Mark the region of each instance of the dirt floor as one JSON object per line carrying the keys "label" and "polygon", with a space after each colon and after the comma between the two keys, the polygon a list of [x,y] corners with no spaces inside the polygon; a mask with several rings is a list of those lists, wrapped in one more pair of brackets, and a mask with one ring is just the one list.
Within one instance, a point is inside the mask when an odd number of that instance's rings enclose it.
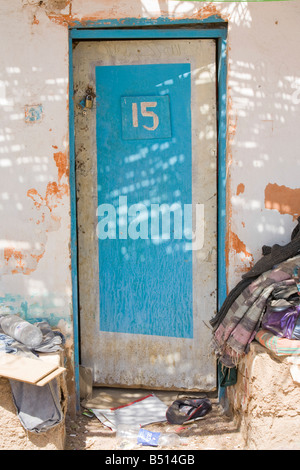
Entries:
{"label": "dirt floor", "polygon": [[66,426],[66,450],[161,450],[180,450],[183,452],[186,450],[244,450],[244,442],[241,434],[235,421],[224,413],[224,409],[219,404],[217,398],[209,396],[212,405],[212,409],[206,416],[199,420],[183,425],[171,425],[166,422],[153,424],[142,427],[151,431],[159,432],[163,435],[170,432],[180,437],[176,444],[164,446],[160,445],[156,447],[142,446],[136,443],[136,440],[129,440],[124,438],[118,437],[116,432],[111,430],[106,426],[100,422],[98,418],[94,415],[90,417],[84,414],[87,410],[86,405],[80,410],[75,419],[67,417]]}

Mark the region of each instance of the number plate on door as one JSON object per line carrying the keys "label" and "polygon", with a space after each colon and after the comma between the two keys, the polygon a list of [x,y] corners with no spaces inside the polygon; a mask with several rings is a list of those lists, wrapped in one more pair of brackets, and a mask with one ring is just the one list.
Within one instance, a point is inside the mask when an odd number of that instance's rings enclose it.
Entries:
{"label": "number plate on door", "polygon": [[124,140],[150,139],[167,138],[171,137],[170,109],[169,96],[140,96],[136,97],[121,97],[122,121],[122,136]]}

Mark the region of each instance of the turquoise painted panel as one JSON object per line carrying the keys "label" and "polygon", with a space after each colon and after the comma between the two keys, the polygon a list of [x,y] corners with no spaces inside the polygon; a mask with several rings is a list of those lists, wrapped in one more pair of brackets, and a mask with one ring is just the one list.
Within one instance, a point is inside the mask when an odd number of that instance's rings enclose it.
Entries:
{"label": "turquoise painted panel", "polygon": [[[98,215],[100,312],[100,330],[120,333],[154,335],[188,338],[193,338],[193,295],[192,252],[187,249],[187,241],[183,236],[184,223],[183,210],[185,204],[190,206],[192,202],[191,114],[191,89],[190,64],[153,64],[155,65],[113,66],[96,66],[96,129],[97,143]],[[125,114],[132,116],[132,103],[136,102],[139,114],[144,97],[161,105],[154,107],[146,107],[146,111],[158,110],[158,116],[166,117],[169,111],[171,133],[164,137],[166,128],[160,136],[149,138],[149,132],[154,132],[159,126],[145,134],[138,126],[155,127],[156,122],[154,117],[138,114],[138,125],[135,129],[123,129],[129,125],[130,119],[124,119],[124,103],[131,104]],[[135,140],[132,133],[138,129]]]}
{"label": "turquoise painted panel", "polygon": [[179,30],[169,29],[158,29],[146,28],[144,29],[135,29],[134,31],[129,29],[120,30],[110,29],[75,29],[71,31],[71,37],[74,39],[100,39],[104,38],[109,39],[145,39],[158,38],[162,39],[175,38],[216,38],[221,37],[226,38],[227,32],[226,28],[220,29],[185,29]]}

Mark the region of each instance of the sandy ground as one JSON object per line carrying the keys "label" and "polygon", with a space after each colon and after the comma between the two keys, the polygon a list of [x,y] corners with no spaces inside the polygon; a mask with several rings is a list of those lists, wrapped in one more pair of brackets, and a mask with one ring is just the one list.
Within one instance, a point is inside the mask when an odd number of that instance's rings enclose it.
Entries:
{"label": "sandy ground", "polygon": [[179,450],[182,452],[190,450],[244,450],[244,444],[242,436],[235,421],[230,417],[225,414],[223,409],[218,403],[217,399],[211,397],[212,409],[205,417],[200,420],[192,422],[183,426],[179,425],[171,425],[167,423],[161,423],[144,426],[148,430],[163,433],[176,433],[180,438],[178,445],[164,447],[160,446],[156,447],[142,446],[134,441],[118,438],[117,434],[101,423],[95,415],[91,417],[81,414],[87,410],[82,407],[75,420],[67,416],[66,429],[66,450],[150,450],[166,450],[170,449]]}

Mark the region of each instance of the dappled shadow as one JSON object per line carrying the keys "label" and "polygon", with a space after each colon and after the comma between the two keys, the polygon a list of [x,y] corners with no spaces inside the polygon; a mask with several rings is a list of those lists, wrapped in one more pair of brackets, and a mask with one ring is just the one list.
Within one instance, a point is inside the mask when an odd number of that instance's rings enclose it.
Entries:
{"label": "dappled shadow", "polygon": [[[298,100],[300,73],[295,64],[291,50],[293,46],[282,31],[296,27],[296,21],[291,23],[283,19],[279,5],[271,9],[265,4],[255,8],[243,3],[231,15],[233,22],[229,29],[228,88],[228,202],[230,217],[228,221],[228,261],[232,267],[229,272],[230,286],[234,285],[241,273],[249,269],[254,261],[260,258],[262,245],[284,244],[289,241],[294,219],[300,212],[298,182],[295,176],[300,164],[300,159],[296,150],[300,143],[296,125],[299,113],[299,100]],[[264,32],[265,26],[265,19],[269,14],[268,32]],[[282,34],[285,39],[274,45]],[[232,47],[237,39],[240,47]]]}
{"label": "dappled shadow", "polygon": [[[68,90],[69,79],[66,61],[66,42],[63,48],[59,40],[50,43],[47,33],[38,34],[40,26],[32,14],[37,14],[37,5],[31,10],[30,2],[22,2],[26,13],[26,47],[21,45],[21,39],[10,26],[2,30],[11,40],[6,43],[1,72],[0,93],[1,105],[0,158],[1,178],[0,201],[1,226],[0,249],[1,300],[29,319],[47,317],[53,325],[58,323],[62,315],[69,315],[71,290],[61,273],[69,262],[69,203],[68,140],[65,135],[66,131]],[[245,263],[247,269],[252,261],[260,256],[260,247],[264,244],[282,243],[288,240],[294,219],[299,213],[298,171],[300,163],[298,154],[299,142],[298,126],[300,73],[294,62],[297,55],[298,24],[297,7],[287,6],[287,15],[281,15],[283,6],[272,4],[272,14],[268,4],[263,5],[233,2],[227,6],[211,8],[211,12],[224,11],[229,20],[228,61],[228,147],[227,151],[229,227],[229,252],[238,258],[228,259],[231,266],[229,276],[238,274],[239,265]],[[138,152],[126,154],[128,169],[123,177],[129,182],[112,189],[124,195],[136,192],[138,183],[147,190],[153,186],[152,178],[160,178],[164,191],[164,168],[157,154],[164,155],[167,148],[151,146],[146,154],[152,158],[151,166],[141,169],[141,174],[132,173],[130,166],[136,156],[144,155],[146,150],[142,146]],[[127,10],[139,17],[165,16],[200,17],[198,2],[176,3],[175,7],[165,0],[158,0],[155,12],[149,11],[146,1],[137,2]],[[180,159],[184,152],[169,154],[168,170],[172,179],[181,178]],[[175,374],[171,357],[168,372]],[[120,257],[126,258],[127,251],[120,249]],[[53,10],[57,9],[58,2],[52,2]],[[204,260],[209,260],[214,253],[210,252]],[[173,246],[166,254],[174,255]],[[109,14],[115,15],[113,8],[108,10]],[[287,37],[287,31],[292,31],[293,35]]]}
{"label": "dappled shadow", "polygon": [[183,425],[171,425],[166,422],[146,425],[143,428],[153,432],[157,432],[163,435],[168,433],[177,434],[180,439],[180,444],[163,448],[160,446],[156,447],[142,446],[137,444],[133,438],[130,442],[123,438],[103,424],[95,417],[85,415],[87,408],[81,408],[81,412],[76,419],[67,418],[66,450],[114,450],[123,449],[146,450],[176,449],[183,452],[186,450],[243,450],[245,447],[245,443],[239,427],[238,421],[230,416],[226,416],[218,403],[217,398],[210,398],[212,403],[212,411],[202,419]]}

